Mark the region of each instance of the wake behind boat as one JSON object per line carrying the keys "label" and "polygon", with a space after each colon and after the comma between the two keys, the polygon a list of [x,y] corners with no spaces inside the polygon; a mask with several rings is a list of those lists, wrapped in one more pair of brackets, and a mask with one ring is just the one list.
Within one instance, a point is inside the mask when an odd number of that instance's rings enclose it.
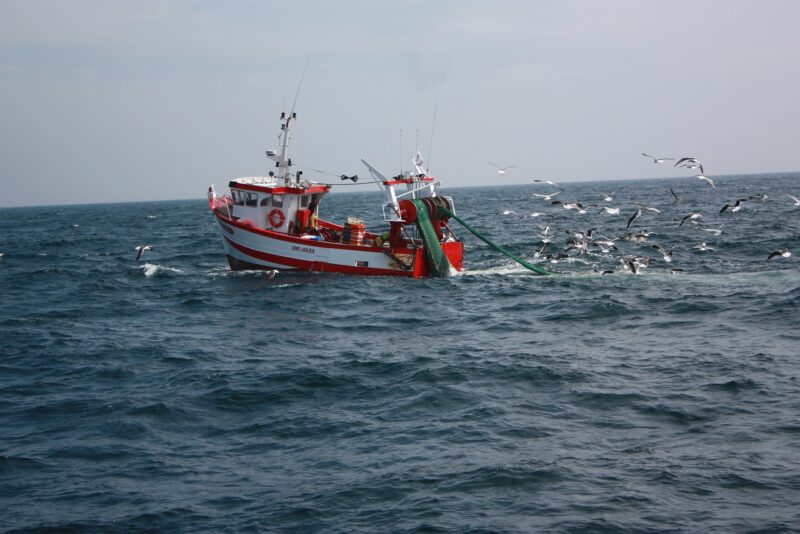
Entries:
{"label": "wake behind boat", "polygon": [[266,176],[237,178],[229,182],[230,195],[219,195],[211,185],[208,192],[210,208],[218,225],[231,270],[259,269],[326,272],[362,275],[419,277],[444,276],[463,269],[463,243],[448,226],[448,219],[455,214],[452,198],[437,194],[441,183],[430,176],[419,153],[412,159],[413,170],[388,178],[371,164],[362,160],[385,194],[381,212],[388,228],[369,232],[361,218],[351,217],[341,224],[319,218],[320,203],[333,186],[304,179],[301,171],[292,173],[292,160],[288,154],[291,126],[297,113],[281,114],[281,153],[269,149],[266,156],[275,161],[276,170]]}

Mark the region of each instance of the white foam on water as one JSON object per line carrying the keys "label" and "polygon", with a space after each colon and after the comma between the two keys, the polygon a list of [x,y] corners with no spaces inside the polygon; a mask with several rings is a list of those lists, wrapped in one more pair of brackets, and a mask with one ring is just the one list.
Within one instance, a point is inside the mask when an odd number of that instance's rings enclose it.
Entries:
{"label": "white foam on water", "polygon": [[232,271],[224,266],[219,268],[213,269],[207,272],[206,275],[213,278],[220,277],[269,277],[271,273],[269,270],[244,270]]}
{"label": "white foam on water", "polygon": [[158,265],[156,264],[145,263],[142,267],[145,276],[150,277],[160,272],[184,273],[185,272],[180,269]]}

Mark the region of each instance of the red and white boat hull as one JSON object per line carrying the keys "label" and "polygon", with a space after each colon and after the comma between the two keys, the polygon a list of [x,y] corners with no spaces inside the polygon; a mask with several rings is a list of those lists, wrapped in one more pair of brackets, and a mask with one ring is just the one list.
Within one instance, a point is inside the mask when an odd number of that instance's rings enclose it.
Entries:
{"label": "red and white boat hull", "polygon": [[[382,276],[422,277],[428,274],[423,249],[398,249],[391,252],[381,247],[319,241],[258,228],[243,221],[235,221],[215,212],[215,218],[220,229],[231,270],[256,269],[269,269],[307,271]],[[462,271],[463,243],[459,242],[442,243],[442,247],[455,269]]]}

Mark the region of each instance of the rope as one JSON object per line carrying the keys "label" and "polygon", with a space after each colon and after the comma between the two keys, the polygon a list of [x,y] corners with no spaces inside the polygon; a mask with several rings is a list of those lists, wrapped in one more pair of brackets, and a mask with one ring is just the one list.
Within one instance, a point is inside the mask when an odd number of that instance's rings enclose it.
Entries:
{"label": "rope", "polygon": [[[438,206],[437,209],[442,211],[446,215],[453,218],[479,239],[483,241],[491,247],[512,259],[524,267],[540,275],[553,275],[558,273],[551,272],[529,263],[519,258],[500,246],[491,241],[446,208]],[[420,218],[420,210],[418,205],[418,212],[417,217]],[[427,219],[427,211],[426,214]]]}

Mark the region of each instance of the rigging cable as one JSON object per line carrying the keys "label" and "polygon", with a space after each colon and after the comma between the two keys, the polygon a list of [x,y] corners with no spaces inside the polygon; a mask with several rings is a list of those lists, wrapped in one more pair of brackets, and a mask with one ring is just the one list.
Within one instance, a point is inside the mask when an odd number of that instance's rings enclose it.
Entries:
{"label": "rigging cable", "polygon": [[438,112],[438,107],[442,89],[447,69],[449,65],[450,59],[452,55],[453,49],[452,44],[448,55],[442,75],[435,105],[433,119],[431,134],[428,149],[427,168],[429,172],[432,165],[430,165],[432,149],[432,145],[435,128],[437,114]]}

